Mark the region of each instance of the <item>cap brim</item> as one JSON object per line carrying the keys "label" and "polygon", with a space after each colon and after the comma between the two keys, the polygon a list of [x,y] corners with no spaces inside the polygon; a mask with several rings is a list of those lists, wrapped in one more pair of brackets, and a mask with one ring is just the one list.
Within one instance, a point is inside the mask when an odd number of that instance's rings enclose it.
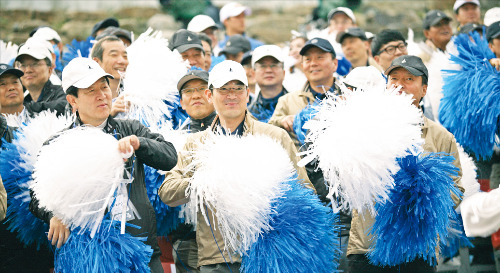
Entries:
{"label": "cap brim", "polygon": [[199,49],[204,52],[204,50],[202,46],[197,44],[186,44],[179,46],[174,49],[177,49],[179,53],[182,53],[192,48],[196,48]]}
{"label": "cap brim", "polygon": [[308,50],[313,47],[316,47],[322,50],[323,51],[330,53],[331,53],[331,51],[323,47],[313,44],[307,44],[309,45],[305,45],[300,51],[300,55],[304,55],[307,51]]}
{"label": "cap brim", "polygon": [[[19,57],[20,59],[21,57],[26,55],[27,56],[33,57],[34,58],[38,60],[42,60],[48,57],[49,56],[44,56],[43,54],[27,53],[22,53],[20,54],[16,57],[14,61],[19,61]],[[50,57],[49,59],[51,59]]]}
{"label": "cap brim", "polygon": [[444,17],[439,17],[435,19],[430,23],[430,27],[434,26],[435,25],[441,21],[441,20],[446,19],[450,22],[453,20],[451,18],[447,16],[442,16]]}
{"label": "cap brim", "polygon": [[500,28],[498,31],[488,37],[488,42],[492,40],[490,39],[494,39],[499,37],[500,35]]}
{"label": "cap brim", "polygon": [[399,68],[403,68],[405,69],[413,75],[416,76],[422,76],[426,74],[424,72],[412,67],[399,65],[395,65],[388,68],[384,73],[386,75],[390,75],[388,74],[394,70],[394,69]]}
{"label": "cap brim", "polygon": [[103,77],[108,77],[113,79],[115,78],[111,75],[107,73],[102,73],[104,72],[98,70],[94,72],[86,75],[86,76],[79,80],[69,86],[65,87],[64,89],[65,93],[66,91],[70,86],[74,86],[77,88],[87,88],[93,84],[99,79]]}
{"label": "cap brim", "polygon": [[24,71],[23,73],[22,71],[17,69],[11,68],[12,69],[8,69],[0,73],[0,77],[2,75],[8,74],[12,74],[20,78],[21,77],[24,75]]}
{"label": "cap brim", "polygon": [[233,54],[233,55],[243,51],[243,49],[238,48],[234,47],[230,47],[228,48],[224,48],[224,49],[220,51],[219,56],[222,54],[227,54],[225,53]]}
{"label": "cap brim", "polygon": [[240,81],[242,83],[246,86],[248,86],[248,81],[244,79],[234,78],[226,78],[228,79],[223,79],[215,80],[210,84],[215,88],[219,88],[226,84],[227,83],[234,80]]}
{"label": "cap brim", "polygon": [[204,81],[208,83],[208,81],[207,80],[200,77],[196,75],[190,74],[191,75],[187,75],[181,78],[178,83],[177,86],[178,91],[180,92],[183,86],[189,81],[194,79],[198,79]]}

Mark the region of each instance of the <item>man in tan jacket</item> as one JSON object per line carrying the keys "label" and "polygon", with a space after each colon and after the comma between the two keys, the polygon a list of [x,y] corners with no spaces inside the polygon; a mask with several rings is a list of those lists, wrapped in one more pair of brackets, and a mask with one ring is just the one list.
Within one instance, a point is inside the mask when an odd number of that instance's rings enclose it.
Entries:
{"label": "man in tan jacket", "polygon": [[[249,99],[248,82],[244,68],[238,63],[227,60],[216,65],[209,74],[209,87],[206,91],[209,101],[214,105],[217,115],[210,128],[192,135],[188,139],[183,150],[179,153],[178,162],[175,168],[166,173],[166,178],[159,191],[162,201],[171,206],[176,206],[189,202],[186,192],[192,172],[187,172],[186,167],[190,164],[192,159],[188,156],[189,152],[196,150],[200,142],[207,138],[212,131],[220,129],[227,134],[244,136],[250,134],[263,134],[275,139],[287,152],[298,173],[299,179],[303,179],[305,184],[312,188],[304,168],[299,168],[297,164],[298,160],[296,148],[287,133],[281,129],[255,120],[247,110],[247,103]],[[218,227],[212,229],[199,211],[196,232],[198,247],[198,264],[201,273],[214,272],[239,272],[242,257],[228,254],[223,238]],[[211,226],[217,226],[217,220],[208,209],[207,218],[213,221]]]}
{"label": "man in tan jacket", "polygon": [[[347,252],[349,264],[349,269],[351,273],[394,272],[416,272],[420,273],[435,272],[435,268],[431,266],[421,258],[397,266],[387,267],[375,266],[371,264],[366,256],[371,243],[375,239],[367,235],[368,231],[374,223],[374,218],[368,212],[362,215],[356,212],[353,212],[348,248]],[[401,91],[414,96],[414,104],[417,108],[421,99],[425,96],[427,89],[428,71],[420,58],[415,56],[404,55],[395,59],[386,71],[388,78],[388,87],[393,85],[402,87]],[[452,178],[460,191],[464,192],[460,182],[462,174],[460,162],[458,154],[457,145],[453,135],[440,125],[424,117],[424,122],[422,126],[422,137],[424,140],[423,148],[425,152],[442,152],[447,153],[455,157],[453,164],[460,169],[458,176]],[[459,197],[453,196],[455,203],[459,204]],[[395,253],[396,256],[401,253]],[[442,217],[449,217],[445,215]]]}
{"label": "man in tan jacket", "polygon": [[1,177],[0,178],[0,221],[4,219],[6,215],[7,205],[7,194],[5,189],[3,185]]}

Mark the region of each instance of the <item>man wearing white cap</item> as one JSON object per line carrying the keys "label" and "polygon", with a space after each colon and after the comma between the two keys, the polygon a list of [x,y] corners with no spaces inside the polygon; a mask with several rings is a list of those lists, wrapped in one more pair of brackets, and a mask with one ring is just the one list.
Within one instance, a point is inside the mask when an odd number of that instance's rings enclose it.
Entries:
{"label": "man wearing white cap", "polygon": [[459,23],[458,30],[463,26],[470,23],[474,23],[479,24],[481,19],[480,16],[480,4],[479,0],[456,0],[454,4],[453,9],[456,15],[456,19]]}
{"label": "man wearing white cap", "polygon": [[337,35],[342,32],[352,27],[356,27],[356,19],[354,14],[350,8],[344,7],[337,7],[329,12],[327,17],[328,23],[328,27],[324,29],[320,32],[319,37],[326,39],[333,45],[336,52],[338,53],[342,52],[341,45],[337,41]]}
{"label": "man wearing white cap", "polygon": [[218,41],[218,27],[214,20],[209,16],[205,15],[197,15],[191,20],[187,26],[187,30],[197,33],[205,33],[212,41],[212,45],[217,45]]}
{"label": "man wearing white cap", "polygon": [[220,20],[224,25],[226,31],[224,40],[219,42],[219,48],[223,48],[230,36],[237,34],[241,34],[250,41],[251,47],[251,51],[260,46],[264,44],[260,41],[249,37],[245,34],[246,27],[245,22],[246,16],[251,15],[251,9],[238,3],[234,2],[230,2],[222,7],[220,11]]}
{"label": "man wearing white cap", "polygon": [[280,47],[273,45],[264,45],[255,49],[252,56],[252,65],[255,72],[255,78],[260,90],[259,94],[249,108],[250,112],[260,121],[267,122],[273,114],[279,98],[288,93],[283,83],[285,72],[283,64],[284,58]]}
{"label": "man wearing white cap", "polygon": [[[251,134],[257,134],[266,135],[274,139],[286,149],[297,171],[300,179],[304,179],[305,183],[311,187],[304,169],[297,167],[297,152],[291,139],[284,130],[255,120],[247,111],[247,103],[249,99],[248,82],[244,68],[237,62],[226,60],[214,66],[209,76],[209,88],[205,91],[209,100],[215,107],[217,115],[211,127],[206,130],[193,135],[184,146],[184,151],[180,152],[177,165],[173,170],[166,173],[165,181],[160,188],[159,194],[163,202],[171,206],[177,206],[187,202],[186,190],[189,185],[189,179],[193,175],[193,171],[185,172],[184,166],[188,166],[191,162],[192,158],[187,155],[206,140],[213,131],[220,130],[225,134],[237,135],[241,136]],[[201,273],[216,272],[239,272],[241,261],[241,257],[233,253],[229,254],[223,238],[219,228],[213,228],[202,218],[198,218],[196,230],[198,247],[198,264]],[[217,218],[208,209],[206,217],[216,222]],[[241,164],[249,164],[249,162],[241,162]]]}
{"label": "man wearing white cap", "polygon": [[54,64],[56,68],[58,71],[62,71],[63,67],[63,65],[61,62],[63,54],[63,45],[62,40],[58,33],[53,29],[49,27],[40,27],[33,33],[32,37],[36,39],[40,39],[41,40],[50,42],[53,47],[54,54],[56,55],[56,60]]}
{"label": "man wearing white cap", "polygon": [[21,70],[25,74],[20,78],[23,85],[28,91],[24,99],[24,104],[37,103],[44,104],[49,108],[55,109],[59,112],[63,112],[66,105],[65,95],[60,85],[54,85],[49,79],[53,72],[52,59],[52,54],[48,48],[43,43],[29,42],[20,47],[18,54],[15,60],[15,67]]}
{"label": "man wearing white cap", "polygon": [[[100,128],[106,133],[112,135],[118,139],[118,150],[125,154],[133,151],[135,156],[126,161],[126,168],[133,174],[133,181],[127,189],[130,201],[137,210],[140,219],[127,212],[127,223],[132,224],[126,227],[126,231],[134,236],[147,238],[145,242],[154,250],[149,264],[152,273],[163,273],[163,269],[159,258],[160,254],[156,236],[156,222],[154,210],[147,196],[144,175],[144,164],[163,171],[169,170],[177,163],[177,156],[174,146],[169,142],[165,141],[160,134],[152,133],[137,120],[115,120],[110,116],[111,106],[111,90],[108,83],[108,78],[112,76],[104,71],[96,62],[90,59],[78,57],[72,60],[65,68],[63,72],[63,87],[66,94],[66,98],[76,112],[76,118],[74,122],[69,128],[80,126],[92,126]],[[38,200],[32,199],[30,210],[39,218],[50,224],[48,239],[52,241],[52,244],[61,247],[69,237],[70,231],[62,222],[49,211],[44,210],[38,206]]]}

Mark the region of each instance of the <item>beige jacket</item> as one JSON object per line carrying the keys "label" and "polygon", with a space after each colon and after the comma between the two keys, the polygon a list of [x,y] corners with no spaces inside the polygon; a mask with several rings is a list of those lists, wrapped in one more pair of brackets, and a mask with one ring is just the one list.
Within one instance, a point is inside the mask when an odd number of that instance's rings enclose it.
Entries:
{"label": "beige jacket", "polygon": [[[465,192],[461,184],[461,177],[462,175],[460,162],[458,154],[457,145],[453,135],[440,125],[424,117],[424,124],[422,127],[422,137],[425,141],[423,147],[425,152],[444,152],[455,156],[455,160],[452,164],[460,169],[458,176],[452,178],[461,192]],[[348,246],[347,255],[356,254],[363,254],[367,253],[373,236],[368,236],[367,232],[374,222],[374,218],[368,213],[361,215],[354,211],[353,212],[349,241]],[[460,204],[460,199],[454,195],[452,197],[456,205]]]}
{"label": "beige jacket", "polygon": [[[159,194],[163,202],[171,206],[177,206],[188,202],[188,198],[185,193],[189,183],[192,172],[185,173],[184,170],[190,164],[191,160],[187,155],[187,151],[193,151],[197,149],[198,141],[204,141],[215,128],[218,123],[219,118],[217,116],[211,126],[211,130],[206,130],[189,136],[183,150],[179,153],[177,166],[166,174],[165,180],[159,190]],[[234,255],[230,259],[225,247],[223,238],[218,228],[214,229],[217,225],[217,220],[208,209],[207,216],[210,220],[215,219],[210,223],[212,228],[207,224],[200,212],[198,213],[197,220],[196,234],[198,246],[198,266],[214,264],[228,262],[241,262],[241,257]],[[248,111],[244,123],[244,131],[243,135],[254,134],[261,134],[266,135],[276,140],[281,143],[287,152],[297,171],[299,179],[303,179],[306,186],[313,188],[303,167],[298,167],[297,163],[299,159],[296,148],[288,135],[284,130],[271,125],[260,122],[254,119]],[[225,253],[223,258],[218,248]],[[217,244],[213,241],[215,236]]]}
{"label": "beige jacket", "polygon": [[5,189],[3,185],[1,177],[0,178],[0,220],[2,220],[5,218],[7,209],[7,194]]}

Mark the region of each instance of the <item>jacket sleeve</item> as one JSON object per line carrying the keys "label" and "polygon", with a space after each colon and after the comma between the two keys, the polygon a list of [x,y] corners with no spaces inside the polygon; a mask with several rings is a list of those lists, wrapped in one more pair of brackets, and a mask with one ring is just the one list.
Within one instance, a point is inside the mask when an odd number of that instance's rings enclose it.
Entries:
{"label": "jacket sleeve", "polygon": [[139,160],[149,166],[159,170],[168,171],[172,169],[177,164],[177,154],[173,144],[165,140],[160,134],[151,132],[150,130],[137,121],[134,121],[133,126],[135,127],[134,134],[139,138],[140,144],[139,150],[134,151]]}
{"label": "jacket sleeve", "polygon": [[4,186],[3,185],[1,177],[0,178],[0,221],[4,219],[6,215],[7,205],[7,194]]}
{"label": "jacket sleeve", "polygon": [[268,122],[269,124],[274,125],[278,127],[283,128],[281,124],[282,124],[282,120],[288,116],[289,116],[289,113],[286,101],[285,100],[286,95],[279,98],[275,110],[273,114]]}
{"label": "jacket sleeve", "polygon": [[63,115],[66,111],[67,101],[64,97],[64,99],[59,99],[51,101],[34,102],[30,102],[30,103],[24,105],[27,109],[30,112],[35,113],[39,113],[43,111],[48,110],[55,111],[58,116]]}
{"label": "jacket sleeve", "polygon": [[40,219],[48,224],[50,223],[50,220],[53,216],[52,212],[51,212],[39,207],[39,201],[35,196],[32,190],[30,190],[31,202],[30,200],[29,208],[30,212],[36,217]]}

